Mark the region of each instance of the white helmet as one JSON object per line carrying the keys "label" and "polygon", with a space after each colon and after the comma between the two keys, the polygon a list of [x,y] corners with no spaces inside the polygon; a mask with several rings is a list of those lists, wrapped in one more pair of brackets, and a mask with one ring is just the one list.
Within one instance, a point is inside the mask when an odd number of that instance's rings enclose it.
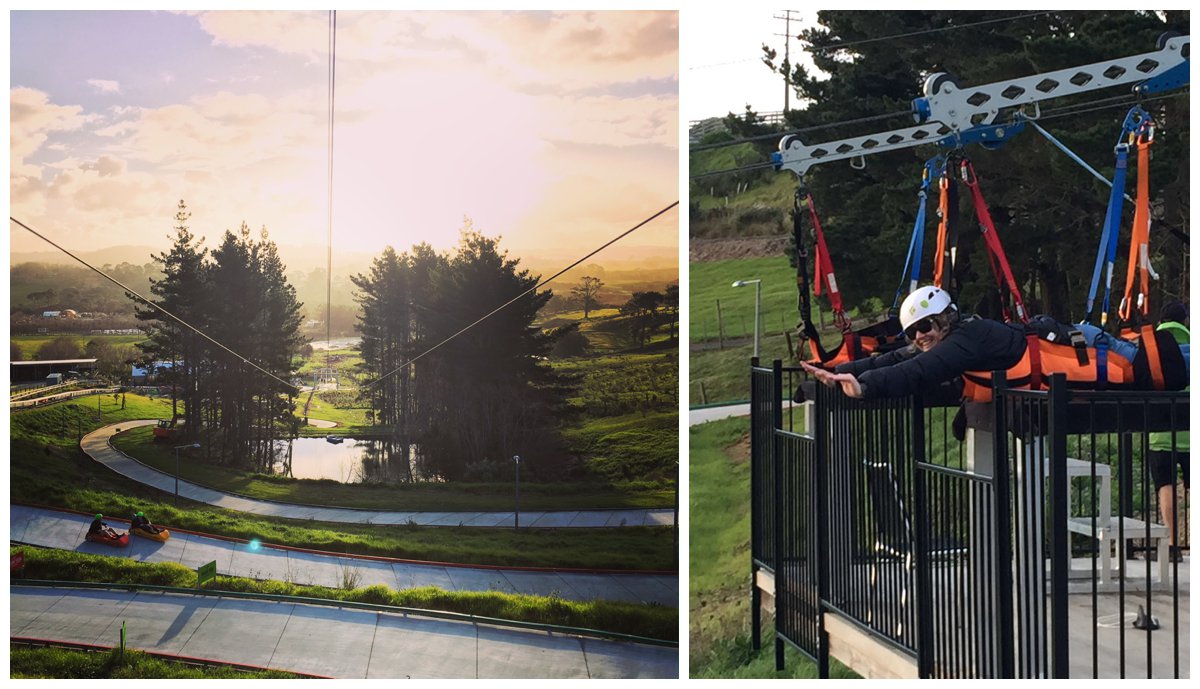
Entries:
{"label": "white helmet", "polygon": [[902,303],[899,316],[902,327],[905,331],[912,325],[927,317],[943,313],[948,308],[954,308],[950,295],[940,288],[933,286],[923,286],[909,294]]}

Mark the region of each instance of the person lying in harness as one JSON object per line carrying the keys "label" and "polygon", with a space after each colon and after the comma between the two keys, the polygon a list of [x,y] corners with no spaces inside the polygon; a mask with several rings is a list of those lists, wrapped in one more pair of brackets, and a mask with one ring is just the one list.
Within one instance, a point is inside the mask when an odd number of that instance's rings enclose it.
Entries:
{"label": "person lying in harness", "polygon": [[991,372],[1003,369],[1010,386],[1044,388],[1051,373],[1065,373],[1070,387],[1097,390],[1114,388],[1169,390],[1182,390],[1187,384],[1186,362],[1180,347],[1170,334],[1143,327],[1139,345],[1132,346],[1133,356],[1104,342],[1116,340],[1110,336],[1090,340],[1081,328],[1061,324],[1048,317],[1035,317],[1028,326],[960,315],[948,294],[937,287],[921,287],[909,295],[901,306],[900,320],[911,345],[882,355],[841,364],[831,373],[803,364],[803,368],[819,382],[831,387],[839,385],[848,397],[871,399],[926,394],[937,386],[961,377],[961,399],[977,402],[991,402]]}
{"label": "person lying in harness", "polygon": [[1026,340],[1021,327],[983,318],[960,315],[949,294],[937,287],[927,286],[911,292],[901,305],[900,320],[910,345],[881,355],[838,364],[833,373],[802,363],[802,368],[819,382],[831,387],[840,385],[847,396],[868,399],[895,397],[926,393],[935,386],[954,381],[968,371],[988,371],[1014,368],[1025,356]]}

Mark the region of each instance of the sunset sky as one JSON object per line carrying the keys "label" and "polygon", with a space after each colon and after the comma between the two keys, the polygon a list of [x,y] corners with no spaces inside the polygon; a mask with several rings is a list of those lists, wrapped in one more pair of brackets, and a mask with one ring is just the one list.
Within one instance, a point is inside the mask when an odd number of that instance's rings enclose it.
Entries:
{"label": "sunset sky", "polygon": [[[334,251],[376,252],[390,244],[403,251],[423,240],[443,250],[455,245],[464,216],[515,253],[588,251],[679,198],[678,20],[675,12],[369,13],[337,12],[333,208]],[[225,229],[266,227],[279,245],[326,245],[329,40],[327,12],[103,12],[43,11],[10,14],[10,215],[76,251],[120,245],[166,246],[178,200],[187,200],[192,230],[213,245]],[[676,246],[679,233],[679,213],[673,212],[621,242],[625,245]],[[11,224],[11,252],[44,251],[50,247]]]}

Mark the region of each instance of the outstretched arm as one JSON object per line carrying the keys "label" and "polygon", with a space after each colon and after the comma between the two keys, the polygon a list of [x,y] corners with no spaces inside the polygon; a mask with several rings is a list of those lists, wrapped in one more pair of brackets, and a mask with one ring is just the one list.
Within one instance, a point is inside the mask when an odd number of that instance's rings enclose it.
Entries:
{"label": "outstretched arm", "polygon": [[861,398],[863,394],[861,385],[855,376],[850,373],[832,373],[805,363],[801,363],[802,368],[819,382],[830,388],[840,384],[843,391],[848,397]]}

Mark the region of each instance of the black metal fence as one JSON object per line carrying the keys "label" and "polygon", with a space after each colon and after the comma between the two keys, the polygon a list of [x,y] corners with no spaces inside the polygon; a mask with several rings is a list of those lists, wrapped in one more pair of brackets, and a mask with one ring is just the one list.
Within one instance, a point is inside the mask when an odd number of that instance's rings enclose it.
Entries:
{"label": "black metal fence", "polygon": [[[874,639],[911,658],[921,677],[1187,677],[1187,581],[1181,582],[1178,563],[1168,563],[1166,527],[1156,521],[1158,499],[1145,462],[1153,431],[1175,444],[1187,426],[1188,393],[1071,392],[1060,379],[1046,392],[1008,390],[999,376],[995,404],[963,410],[925,406],[916,398],[862,402],[818,386],[808,431],[797,434],[789,398],[797,373],[776,361],[771,369],[752,365],[752,577],[769,573],[773,583],[777,666],[782,667],[784,643],[790,643],[817,662],[821,677],[829,674],[825,615],[835,614]],[[754,647],[759,647],[761,592],[752,584]],[[1128,612],[1137,606],[1160,623],[1134,627]]]}

